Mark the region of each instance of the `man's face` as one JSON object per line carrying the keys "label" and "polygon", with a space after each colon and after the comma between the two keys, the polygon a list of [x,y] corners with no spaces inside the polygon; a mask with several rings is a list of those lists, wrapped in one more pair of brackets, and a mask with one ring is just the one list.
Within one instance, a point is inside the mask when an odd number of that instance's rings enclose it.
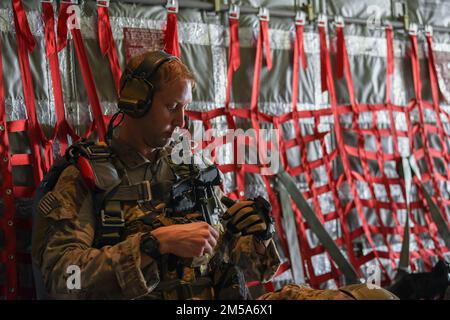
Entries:
{"label": "man's face", "polygon": [[175,128],[184,126],[184,121],[185,109],[192,100],[192,83],[188,80],[180,79],[167,84],[154,93],[152,105],[149,112],[142,118],[136,119],[140,128],[140,132],[146,144],[151,148],[164,147],[168,143]]}

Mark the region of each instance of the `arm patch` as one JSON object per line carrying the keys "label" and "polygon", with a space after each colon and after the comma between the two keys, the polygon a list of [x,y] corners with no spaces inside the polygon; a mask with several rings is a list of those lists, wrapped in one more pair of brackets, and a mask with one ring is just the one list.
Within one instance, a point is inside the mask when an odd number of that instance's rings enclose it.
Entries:
{"label": "arm patch", "polygon": [[41,200],[39,204],[39,210],[41,214],[47,217],[53,210],[62,207],[62,205],[58,198],[55,196],[53,192],[48,192]]}

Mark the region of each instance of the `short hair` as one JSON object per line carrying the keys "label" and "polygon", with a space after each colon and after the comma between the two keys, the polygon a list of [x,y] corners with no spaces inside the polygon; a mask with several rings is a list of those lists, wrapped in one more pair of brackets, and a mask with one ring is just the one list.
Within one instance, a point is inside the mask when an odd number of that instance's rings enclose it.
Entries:
{"label": "short hair", "polygon": [[[191,82],[193,90],[196,85],[196,81],[194,75],[184,63],[180,59],[176,59],[171,61],[163,63],[156,73],[152,77],[152,82],[155,91],[159,90],[163,86],[176,80],[187,80]],[[154,54],[156,51],[149,51],[142,54],[132,57],[128,63],[125,70],[123,77],[137,69],[140,64],[148,57]]]}

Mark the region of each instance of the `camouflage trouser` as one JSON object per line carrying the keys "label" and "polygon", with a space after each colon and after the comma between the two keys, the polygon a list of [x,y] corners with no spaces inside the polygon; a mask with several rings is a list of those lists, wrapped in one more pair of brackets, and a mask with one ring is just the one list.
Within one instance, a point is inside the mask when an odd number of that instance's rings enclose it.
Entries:
{"label": "camouflage trouser", "polygon": [[397,300],[398,298],[390,292],[382,288],[363,284],[359,284],[342,287],[336,290],[323,290],[313,289],[304,285],[289,284],[277,291],[267,293],[259,297],[258,300]]}

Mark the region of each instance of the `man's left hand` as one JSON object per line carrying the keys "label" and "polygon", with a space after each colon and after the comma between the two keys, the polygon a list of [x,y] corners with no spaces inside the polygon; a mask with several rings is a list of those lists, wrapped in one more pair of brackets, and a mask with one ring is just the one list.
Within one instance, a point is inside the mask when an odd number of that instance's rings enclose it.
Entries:
{"label": "man's left hand", "polygon": [[267,240],[271,239],[274,232],[274,223],[271,214],[271,206],[263,197],[257,197],[255,200],[243,201],[233,204],[226,212],[223,217],[224,220],[228,220],[227,227],[232,233],[240,233],[243,235],[248,235],[252,234],[259,240]]}

